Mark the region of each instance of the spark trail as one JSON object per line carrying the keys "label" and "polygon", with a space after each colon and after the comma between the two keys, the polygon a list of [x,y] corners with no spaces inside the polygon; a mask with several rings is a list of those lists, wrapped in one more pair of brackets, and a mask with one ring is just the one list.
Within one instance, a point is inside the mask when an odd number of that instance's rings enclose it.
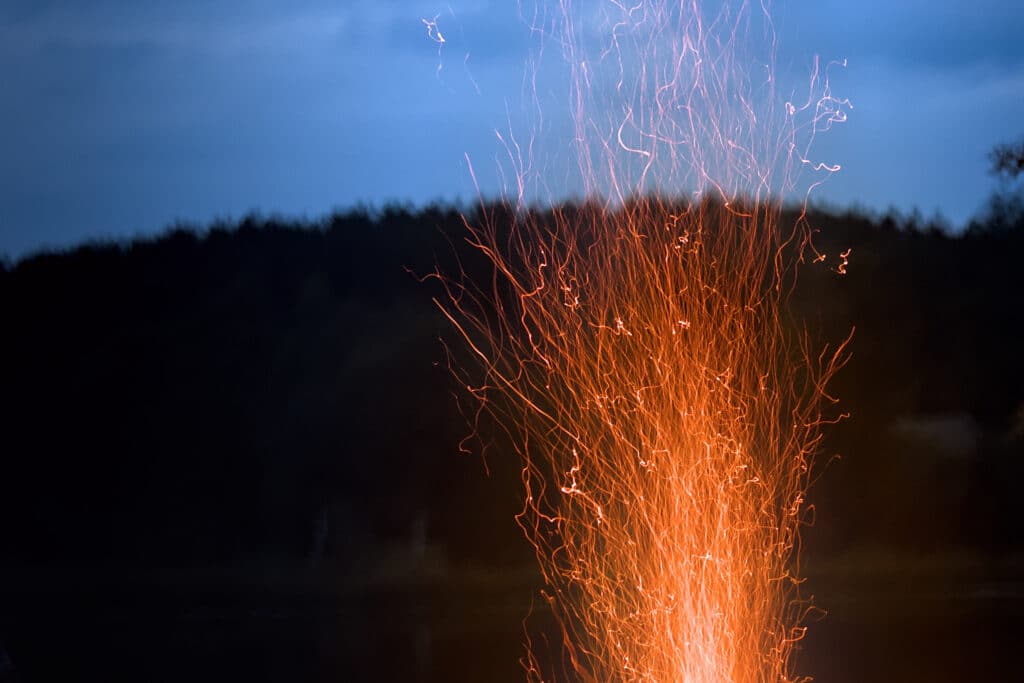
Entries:
{"label": "spark trail", "polygon": [[[829,399],[824,386],[841,362],[842,346],[815,348],[791,321],[786,302],[812,235],[804,213],[783,211],[782,198],[802,182],[808,189],[837,168],[808,160],[813,136],[844,118],[845,102],[832,98],[826,78],[815,69],[803,103],[779,100],[772,66],[775,42],[769,9],[761,3],[643,0],[581,4],[562,0],[553,11],[531,13],[565,58],[575,153],[581,180],[591,201],[548,211],[524,209],[522,189],[504,210],[483,208],[477,221],[466,220],[469,242],[487,259],[491,278],[439,276],[445,294],[436,300],[474,362],[453,368],[460,381],[511,437],[523,462],[524,508],[517,519],[534,547],[546,584],[545,594],[561,625],[567,677],[586,681],[739,682],[796,681],[792,656],[807,606],[798,594],[799,527],[807,515],[806,490]],[[549,680],[554,675],[531,649],[523,661],[530,680]],[[528,183],[523,164],[517,166],[521,188]]]}

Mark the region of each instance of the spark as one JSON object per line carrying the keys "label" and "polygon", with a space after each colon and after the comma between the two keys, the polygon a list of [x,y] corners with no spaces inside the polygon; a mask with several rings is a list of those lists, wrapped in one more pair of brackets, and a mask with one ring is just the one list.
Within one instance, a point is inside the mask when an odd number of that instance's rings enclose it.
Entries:
{"label": "spark", "polygon": [[849,264],[849,257],[852,251],[852,248],[847,248],[844,252],[840,253],[841,262],[837,268],[836,267],[836,272],[841,275],[847,275],[847,268]]}
{"label": "spark", "polygon": [[428,38],[440,46],[443,46],[446,42],[446,40],[438,25],[438,20],[440,15],[436,15],[431,19],[422,18],[421,20],[426,28]]}
{"label": "spark", "polygon": [[438,63],[436,69],[436,74],[439,80],[443,69],[442,51],[447,41],[439,26],[438,21],[440,15],[435,15],[432,19],[420,18],[426,29],[426,33],[429,40],[437,44]]}
{"label": "spark", "polygon": [[[803,334],[788,323],[787,297],[813,233],[805,210],[793,219],[781,206],[800,169],[830,176],[839,166],[810,161],[812,138],[845,119],[845,101],[834,97],[816,62],[805,104],[777,107],[770,59],[753,59],[745,35],[759,18],[774,55],[774,34],[765,3],[637,0],[600,5],[610,36],[593,56],[571,2],[558,2],[560,23],[543,35],[557,34],[572,73],[569,108],[580,177],[591,199],[571,209],[526,210],[521,202],[532,165],[513,135],[498,135],[515,169],[517,195],[503,212],[482,207],[477,220],[466,219],[467,240],[483,254],[492,272],[481,281],[436,274],[444,291],[435,301],[468,351],[468,362],[451,370],[479,404],[472,421],[478,430],[486,413],[510,436],[522,464],[523,507],[516,519],[534,548],[546,587],[543,595],[561,624],[566,669],[579,680],[711,683],[758,683],[798,681],[792,660],[809,602],[799,593],[799,528],[809,510],[806,490],[829,404],[825,385],[845,359],[845,343],[814,352]],[[552,680],[530,639],[523,667],[531,681]],[[690,196],[672,200],[665,188]],[[845,273],[848,250],[837,272]]]}

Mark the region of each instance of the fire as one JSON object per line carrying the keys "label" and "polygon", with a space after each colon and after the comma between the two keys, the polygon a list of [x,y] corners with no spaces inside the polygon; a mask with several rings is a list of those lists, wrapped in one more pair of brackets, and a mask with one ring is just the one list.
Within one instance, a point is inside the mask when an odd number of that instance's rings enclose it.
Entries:
{"label": "fire", "polygon": [[[811,173],[809,187],[837,168],[807,159],[812,137],[845,116],[816,69],[806,102],[776,107],[771,18],[763,4],[648,1],[602,3],[598,15],[579,13],[565,0],[546,27],[566,57],[573,131],[580,175],[588,196],[605,198],[545,212],[522,207],[529,163],[518,167],[518,195],[506,210],[486,209],[466,226],[470,243],[485,257],[493,275],[484,281],[439,275],[445,294],[436,300],[476,363],[452,371],[512,438],[523,464],[524,506],[517,519],[534,548],[546,585],[545,594],[563,629],[565,664],[572,677],[590,681],[756,682],[796,680],[791,659],[808,606],[799,594],[799,526],[807,517],[806,489],[823,422],[826,382],[841,362],[842,346],[815,350],[789,319],[786,300],[812,232],[803,213],[787,222],[781,201],[801,172]],[[551,680],[540,657],[530,650],[523,662],[530,680]],[[599,25],[605,39],[595,42],[587,31]],[[670,199],[685,188],[691,197]]]}

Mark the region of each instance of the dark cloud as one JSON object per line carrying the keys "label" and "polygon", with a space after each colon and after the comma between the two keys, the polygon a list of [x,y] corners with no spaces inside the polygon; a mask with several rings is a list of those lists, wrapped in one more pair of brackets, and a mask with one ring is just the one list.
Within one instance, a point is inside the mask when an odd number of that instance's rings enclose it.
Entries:
{"label": "dark cloud", "polygon": [[1004,0],[958,0],[938,3],[930,0],[902,0],[896,3],[874,0],[866,2],[789,2],[784,5],[784,28],[790,30],[783,42],[789,54],[810,52],[857,59],[877,60],[893,67],[929,70],[944,70],[982,66],[1005,68],[1024,65],[1024,10],[1017,3]]}

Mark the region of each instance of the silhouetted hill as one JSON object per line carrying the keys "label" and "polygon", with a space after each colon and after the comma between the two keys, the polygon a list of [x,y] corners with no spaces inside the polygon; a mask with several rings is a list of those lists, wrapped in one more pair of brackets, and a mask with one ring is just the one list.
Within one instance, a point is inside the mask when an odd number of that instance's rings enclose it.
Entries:
{"label": "silhouetted hill", "polygon": [[[429,300],[435,289],[407,272],[428,273],[439,258],[444,269],[484,267],[461,240],[462,218],[454,207],[431,207],[416,211],[391,207],[378,212],[357,211],[310,223],[252,217],[200,231],[180,227],[150,241],[86,245],[67,253],[37,255],[0,269],[3,456],[0,478],[1,545],[5,563],[71,566],[166,566],[286,562],[322,556],[349,564],[372,549],[421,537],[455,560],[501,564],[530,557],[510,515],[517,509],[518,471],[514,458],[491,458],[489,479],[479,459],[456,453],[467,426],[457,411],[438,336],[449,332]],[[853,418],[832,430],[825,455],[842,452],[813,493],[821,514],[814,538],[823,551],[868,541],[1019,547],[1021,510],[1010,482],[1019,480],[1021,441],[1011,433],[1024,396],[1022,277],[1018,261],[1024,250],[1024,228],[1019,220],[990,229],[981,222],[959,237],[917,219],[816,212],[810,222],[821,231],[816,246],[833,256],[851,247],[847,276],[821,265],[806,265],[792,301],[799,318],[824,339],[842,340],[854,325],[853,359],[833,386]],[[930,448],[913,425],[922,414],[970,431],[968,451]],[[933,525],[935,514],[949,516],[947,527]]]}

